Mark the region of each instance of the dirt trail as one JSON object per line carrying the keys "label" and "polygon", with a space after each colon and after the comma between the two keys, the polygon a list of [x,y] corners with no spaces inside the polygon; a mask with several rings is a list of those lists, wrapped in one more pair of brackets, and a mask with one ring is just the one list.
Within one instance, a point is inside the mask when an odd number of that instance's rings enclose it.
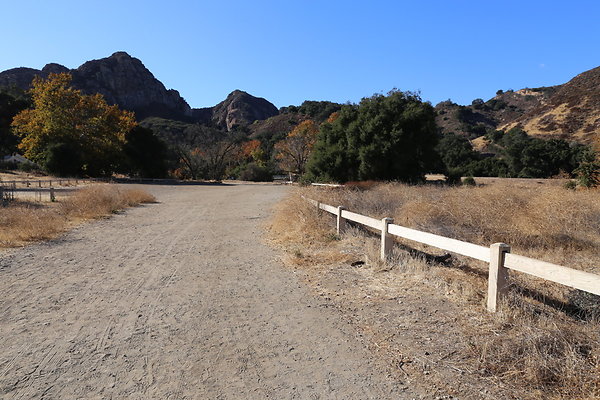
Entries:
{"label": "dirt trail", "polygon": [[419,398],[399,382],[385,375],[342,316],[313,295],[293,272],[281,266],[277,253],[261,243],[262,224],[272,205],[286,192],[285,187],[265,185],[235,185],[227,186],[146,186],[161,202],[130,210],[112,218],[86,224],[54,241],[0,252],[0,399],[128,398],[165,399],[378,399]]}

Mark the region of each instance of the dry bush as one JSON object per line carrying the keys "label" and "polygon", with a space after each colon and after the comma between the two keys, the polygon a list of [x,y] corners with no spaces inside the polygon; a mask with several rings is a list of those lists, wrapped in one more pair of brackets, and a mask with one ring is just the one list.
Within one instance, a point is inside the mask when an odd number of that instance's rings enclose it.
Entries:
{"label": "dry bush", "polygon": [[277,205],[274,218],[269,223],[268,229],[272,232],[271,237],[273,241],[287,249],[293,263],[297,264],[312,265],[311,261],[324,260],[324,262],[333,262],[346,259],[346,255],[340,253],[338,245],[340,239],[331,231],[331,221],[321,217],[319,212],[296,192],[296,195],[289,196]]}
{"label": "dry bush", "polygon": [[123,199],[128,206],[136,206],[140,204],[149,203],[155,203],[156,199],[154,196],[143,190],[137,189],[130,189],[122,192]]}
{"label": "dry bush", "polygon": [[[273,235],[289,249],[302,253],[303,257],[295,257],[296,264],[315,268],[318,263],[327,264],[336,258],[331,253],[346,252],[346,258],[357,258],[349,249],[362,248],[362,257],[374,270],[383,271],[393,268],[435,281],[442,297],[446,293],[460,307],[468,308],[470,314],[481,314],[481,320],[473,324],[465,324],[462,334],[473,350],[470,361],[484,378],[503,382],[520,390],[532,399],[561,398],[591,399],[600,397],[600,303],[596,297],[523,274],[511,273],[512,290],[498,313],[489,316],[484,310],[487,287],[487,264],[456,256],[451,267],[428,264],[421,259],[415,261],[406,251],[396,249],[390,264],[385,265],[378,260],[377,239],[371,240],[363,229],[352,229],[340,239],[334,236],[334,218],[325,212],[318,218],[314,207],[300,197],[304,196],[335,206],[342,205],[350,210],[376,218],[393,217],[397,224],[487,246],[495,242],[509,243],[515,253],[600,274],[600,198],[598,191],[570,191],[558,186],[523,185],[519,187],[496,185],[477,187],[411,186],[399,184],[368,184],[339,189],[307,187],[299,189],[279,205],[272,225]],[[574,310],[573,298],[583,298],[597,312],[593,315]],[[400,241],[405,245],[431,253],[436,250],[408,241]],[[318,259],[324,253],[328,259]]]}
{"label": "dry bush", "polygon": [[54,209],[26,202],[16,201],[5,207],[0,207],[0,247],[10,247],[20,245],[27,241],[40,240],[48,239],[61,232],[65,224],[65,217]]}
{"label": "dry bush", "polygon": [[153,196],[144,191],[135,189],[126,190],[110,185],[95,185],[80,189],[64,200],[53,204],[45,204],[22,201],[11,202],[7,207],[0,207],[0,247],[8,247],[17,246],[32,241],[49,239],[66,230],[73,221],[101,217],[132,206],[156,201]]}
{"label": "dry bush", "polygon": [[498,334],[491,335],[487,334],[480,338],[473,340],[474,348],[484,375],[510,382],[515,382],[534,392],[532,398],[568,398],[597,399],[600,394],[600,339],[598,335],[599,326],[597,322],[577,321],[555,312],[544,312],[528,303],[517,293],[511,293],[508,303],[493,321],[492,327]]}
{"label": "dry bush", "polygon": [[154,202],[155,198],[151,195],[141,190],[133,189],[124,190],[118,187],[111,185],[93,185],[77,191],[63,202],[64,213],[75,217],[89,219],[105,216],[128,207],[137,205],[141,203],[147,203]]}

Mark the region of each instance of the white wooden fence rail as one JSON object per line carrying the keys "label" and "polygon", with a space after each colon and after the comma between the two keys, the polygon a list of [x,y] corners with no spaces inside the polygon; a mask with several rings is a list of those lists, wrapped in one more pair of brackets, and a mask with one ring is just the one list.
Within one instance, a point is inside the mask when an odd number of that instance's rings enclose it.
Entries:
{"label": "white wooden fence rail", "polygon": [[334,207],[309,198],[305,199],[319,209],[335,215],[337,219],[337,232],[342,234],[346,227],[346,221],[352,221],[381,232],[381,258],[385,260],[391,252],[392,246],[392,235],[417,242],[489,263],[488,292],[487,307],[489,311],[495,312],[500,298],[507,292],[507,270],[510,269],[528,274],[600,296],[600,275],[590,273],[510,253],[510,246],[503,243],[496,243],[486,247],[393,224],[393,220],[389,218],[377,219],[346,210],[344,207]]}

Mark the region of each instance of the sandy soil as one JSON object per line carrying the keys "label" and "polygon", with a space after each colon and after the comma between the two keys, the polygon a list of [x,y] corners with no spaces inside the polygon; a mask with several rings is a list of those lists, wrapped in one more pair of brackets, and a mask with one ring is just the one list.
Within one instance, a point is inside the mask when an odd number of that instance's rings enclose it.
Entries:
{"label": "sandy soil", "polygon": [[419,397],[396,378],[385,373],[385,367],[375,360],[344,316],[302,283],[294,271],[283,267],[278,253],[262,244],[262,224],[272,206],[287,190],[285,186],[233,185],[225,186],[143,186],[157,197],[161,203],[137,208],[111,218],[86,224],[54,241],[0,252],[0,399],[53,398],[237,399],[391,399]]}

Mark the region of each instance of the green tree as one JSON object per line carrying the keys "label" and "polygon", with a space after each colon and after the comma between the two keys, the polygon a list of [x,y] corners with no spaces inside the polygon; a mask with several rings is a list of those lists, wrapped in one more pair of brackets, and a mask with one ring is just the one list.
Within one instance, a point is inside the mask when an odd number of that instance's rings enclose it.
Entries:
{"label": "green tree", "polygon": [[452,171],[462,175],[464,175],[467,166],[478,159],[478,154],[473,149],[468,139],[462,136],[457,135],[453,133],[443,134],[436,147],[436,150],[439,154],[442,161],[447,171]]}
{"label": "green tree", "polygon": [[518,128],[513,128],[503,135],[498,142],[502,149],[501,154],[508,166],[510,176],[516,177],[537,178],[551,177],[558,174],[562,171],[571,174],[583,160],[585,154],[588,150],[588,146],[573,144],[561,139],[544,140],[528,136],[524,131]]}
{"label": "green tree", "polygon": [[597,153],[590,149],[584,153],[580,165],[574,171],[579,185],[583,187],[590,188],[596,187],[600,185],[600,161]]}
{"label": "green tree", "polygon": [[319,123],[325,121],[329,116],[335,112],[339,111],[341,108],[341,104],[336,103],[328,101],[307,101],[309,100],[303,102],[301,106],[298,108],[297,112],[304,114],[308,116],[312,119]]}
{"label": "green tree", "polygon": [[322,124],[313,153],[307,166],[308,174],[306,178],[316,180],[327,180],[343,182],[351,180],[399,180],[409,182],[418,182],[424,180],[424,174],[433,168],[438,159],[434,148],[437,143],[434,108],[428,103],[424,103],[417,94],[393,90],[387,96],[377,95],[362,100],[359,105],[343,105],[334,121]]}
{"label": "green tree", "polygon": [[125,142],[123,148],[126,157],[125,166],[125,171],[144,178],[161,178],[165,176],[167,172],[167,146],[161,139],[157,137],[151,129],[145,128],[140,126],[136,126],[125,135]]}
{"label": "green tree", "polygon": [[125,134],[136,125],[133,113],[119,110],[117,106],[109,106],[100,95],[83,95],[80,91],[70,87],[71,75],[65,74],[52,74],[46,79],[35,77],[31,91],[33,108],[22,111],[13,119],[12,127],[22,138],[19,147],[29,159],[43,165],[51,172],[60,173],[61,168],[55,169],[55,163],[45,163],[49,159],[55,160],[57,154],[62,154],[62,150],[55,154],[52,146],[60,144],[67,145],[81,164],[79,169],[81,173],[91,176],[111,175],[122,162],[122,146],[125,141]]}
{"label": "green tree", "polygon": [[13,90],[2,90],[0,93],[0,156],[16,152],[19,141],[19,137],[12,132],[11,125],[13,118],[20,112],[29,107],[31,103],[24,93],[19,93]]}

